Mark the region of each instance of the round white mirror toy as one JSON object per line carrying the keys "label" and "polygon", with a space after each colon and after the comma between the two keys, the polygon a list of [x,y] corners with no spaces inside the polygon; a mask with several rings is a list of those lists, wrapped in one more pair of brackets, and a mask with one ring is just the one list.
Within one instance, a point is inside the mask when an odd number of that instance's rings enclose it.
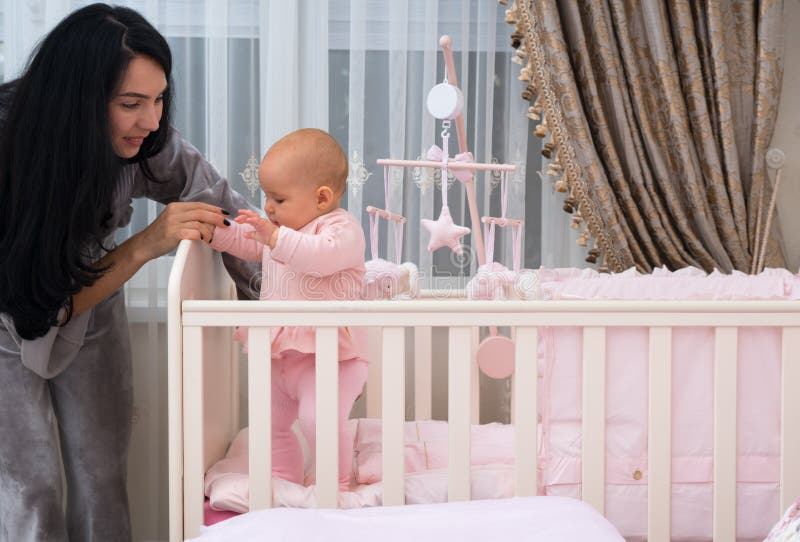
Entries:
{"label": "round white mirror toy", "polygon": [[459,88],[446,82],[435,85],[429,92],[427,98],[427,107],[432,116],[438,119],[445,120],[451,120],[456,118],[461,113],[464,103],[463,95]]}

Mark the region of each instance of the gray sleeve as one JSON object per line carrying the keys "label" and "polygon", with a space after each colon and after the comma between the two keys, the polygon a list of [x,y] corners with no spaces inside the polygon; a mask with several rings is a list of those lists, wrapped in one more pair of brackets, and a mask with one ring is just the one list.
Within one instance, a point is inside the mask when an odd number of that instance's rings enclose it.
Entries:
{"label": "gray sleeve", "polygon": [[[133,182],[132,198],[145,197],[164,204],[180,201],[198,201],[218,206],[230,212],[235,216],[237,210],[247,208],[256,210],[244,197],[232,189],[228,183],[202,155],[198,150],[182,137],[175,129],[171,128],[167,143],[162,151],[148,160],[148,164],[157,182],[147,178],[141,168],[137,167]],[[223,253],[222,257],[226,268],[236,284],[240,299],[257,299],[259,294],[255,278],[260,275],[260,264],[241,260]]]}

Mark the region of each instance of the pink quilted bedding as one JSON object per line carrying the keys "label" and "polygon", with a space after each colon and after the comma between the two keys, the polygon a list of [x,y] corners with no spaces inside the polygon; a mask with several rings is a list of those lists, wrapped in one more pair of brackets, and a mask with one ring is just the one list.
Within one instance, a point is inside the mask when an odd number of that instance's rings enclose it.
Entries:
{"label": "pink quilted bedding", "polygon": [[[779,328],[740,328],[738,334],[738,399],[737,540],[763,540],[779,516],[778,495],[780,431],[780,377],[781,333]],[[713,378],[714,332],[712,328],[674,328],[672,336],[672,419],[673,483],[672,516],[672,539],[711,540],[713,450]],[[606,515],[627,539],[644,539],[646,532],[648,468],[647,464],[648,336],[647,328],[608,328],[606,334],[607,384],[607,432]],[[633,300],[797,300],[800,295],[800,278],[784,270],[770,269],[757,276],[710,274],[690,268],[673,273],[658,269],[651,275],[641,275],[632,270],[618,275],[601,275],[591,270],[564,269],[539,271],[539,288],[543,299],[602,300],[620,299]],[[544,328],[540,333],[539,361],[541,374],[542,447],[540,459],[546,495],[580,496],[582,328],[565,328]]]}

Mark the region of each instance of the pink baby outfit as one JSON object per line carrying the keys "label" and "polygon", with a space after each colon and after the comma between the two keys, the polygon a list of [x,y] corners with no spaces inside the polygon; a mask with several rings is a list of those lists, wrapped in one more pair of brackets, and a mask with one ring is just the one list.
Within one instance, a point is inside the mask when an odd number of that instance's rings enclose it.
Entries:
{"label": "pink baby outfit", "polygon": [[[300,230],[294,230],[281,225],[274,249],[257,241],[245,238],[244,233],[252,230],[252,226],[233,223],[229,228],[216,228],[211,247],[246,260],[262,262],[261,300],[349,300],[360,299],[365,268],[365,241],[362,228],[353,215],[342,209],[337,209],[311,221]],[[272,475],[298,483],[303,483],[303,460],[300,446],[291,430],[294,420],[299,419],[300,427],[312,453],[315,449],[315,327],[281,327],[271,329],[272,367]],[[366,330],[362,328],[339,328],[339,459],[340,485],[347,489],[351,468],[353,439],[347,429],[347,421],[353,403],[362,390],[367,377],[366,344]]]}

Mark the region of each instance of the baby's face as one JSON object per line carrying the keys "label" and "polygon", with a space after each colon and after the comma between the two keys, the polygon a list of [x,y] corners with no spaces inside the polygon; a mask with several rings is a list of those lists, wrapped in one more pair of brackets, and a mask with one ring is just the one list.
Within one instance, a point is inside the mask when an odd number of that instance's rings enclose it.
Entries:
{"label": "baby's face", "polygon": [[259,169],[259,180],[266,197],[266,201],[264,209],[269,220],[278,227],[282,225],[295,230],[299,230],[311,221],[322,214],[317,204],[317,187],[312,183],[301,179],[299,174],[291,167],[287,167],[286,161],[281,160],[280,156],[271,156],[267,155]]}

